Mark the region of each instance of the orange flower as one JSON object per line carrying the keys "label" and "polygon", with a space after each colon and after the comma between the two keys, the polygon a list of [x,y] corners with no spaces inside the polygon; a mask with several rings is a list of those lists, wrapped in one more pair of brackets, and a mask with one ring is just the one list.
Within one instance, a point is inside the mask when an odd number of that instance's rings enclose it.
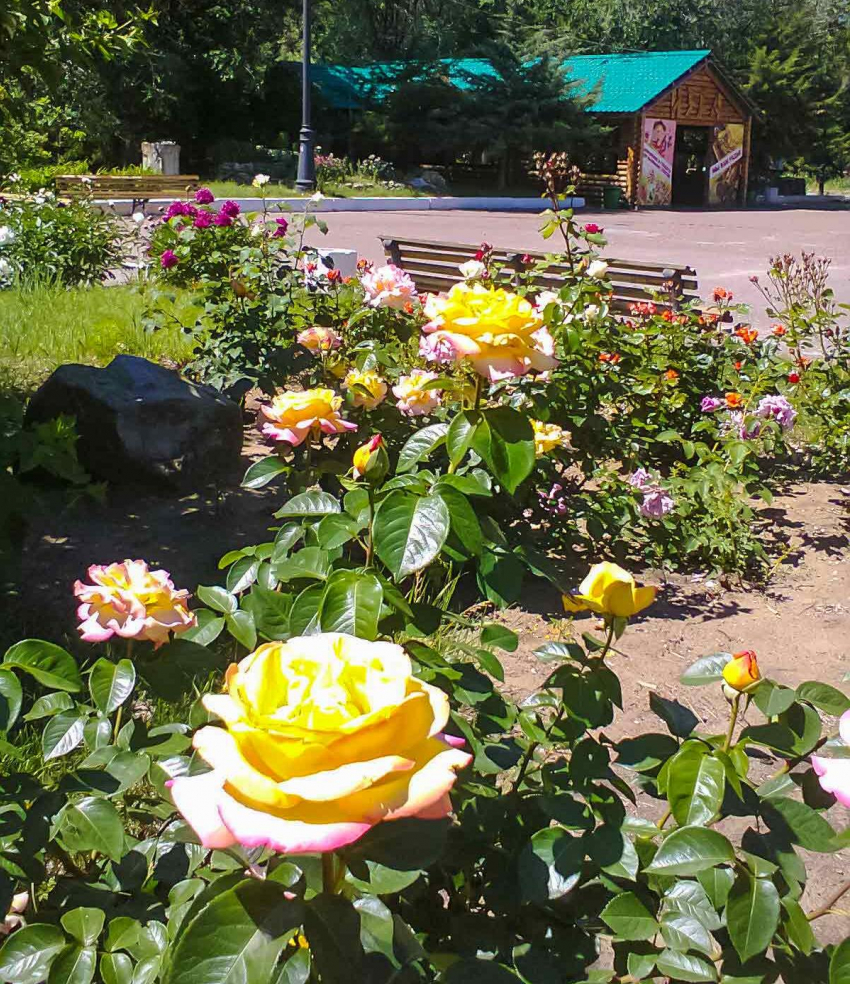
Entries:
{"label": "orange flower", "polygon": [[602,352],[598,356],[598,360],[603,363],[618,364],[622,358],[619,353]]}
{"label": "orange flower", "polygon": [[758,330],[749,326],[742,325],[735,330],[734,334],[741,339],[748,345],[753,343],[758,337]]}
{"label": "orange flower", "polygon": [[715,287],[713,291],[713,298],[715,303],[719,303],[724,301],[731,302],[733,298],[732,292],[723,287]]}
{"label": "orange flower", "polygon": [[679,378],[679,374],[676,370],[672,369],[668,369],[663,375],[665,379],[671,382],[675,382]]}
{"label": "orange flower", "polygon": [[737,372],[741,370],[743,366],[743,362],[741,361],[736,361],[734,365],[734,366]]}
{"label": "orange flower", "polygon": [[742,406],[744,401],[742,396],[736,392],[730,392],[725,394],[726,404],[731,410]]}
{"label": "orange flower", "polygon": [[776,324],[772,326],[772,329],[774,336],[780,337],[785,335],[787,331],[786,327],[781,324]]}
{"label": "orange flower", "polygon": [[723,676],[726,684],[733,689],[740,692],[746,690],[761,679],[761,677],[755,652],[746,650],[734,654],[732,658],[723,668]]}

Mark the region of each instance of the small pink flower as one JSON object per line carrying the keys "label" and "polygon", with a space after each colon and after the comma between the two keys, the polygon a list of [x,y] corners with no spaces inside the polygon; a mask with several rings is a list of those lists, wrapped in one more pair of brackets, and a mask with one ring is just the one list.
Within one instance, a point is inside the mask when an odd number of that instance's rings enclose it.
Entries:
{"label": "small pink flower", "polygon": [[286,236],[288,228],[288,221],[284,216],[280,216],[275,219],[276,225],[273,236],[278,238]]}
{"label": "small pink flower", "polygon": [[213,223],[213,217],[209,211],[202,211],[194,218],[193,225],[196,228],[202,229],[207,228]]}
{"label": "small pink flower", "polygon": [[194,196],[194,199],[197,204],[204,205],[212,204],[215,200],[215,197],[209,188],[204,187],[197,190]]}
{"label": "small pink flower", "polygon": [[232,200],[226,200],[220,207],[220,213],[230,217],[235,218],[240,215],[241,209],[238,203]]}
{"label": "small pink flower", "polygon": [[646,491],[642,502],[639,508],[642,515],[646,517],[658,518],[662,517],[674,509],[675,503],[672,497],[665,491],[657,486]]}
{"label": "small pink flower", "polygon": [[427,384],[438,378],[437,373],[429,372],[419,369],[413,369],[410,374],[400,378],[398,384],[392,387],[392,391],[397,400],[397,407],[404,416],[415,416],[422,415],[432,412],[439,405],[442,394],[440,390],[433,388],[428,388]]}
{"label": "small pink flower", "polygon": [[166,270],[170,269],[178,265],[179,260],[173,250],[167,249],[160,255],[160,263],[162,268]]}
{"label": "small pink flower", "polygon": [[323,326],[312,326],[301,331],[297,336],[297,342],[315,355],[331,351],[340,347],[342,340],[338,333],[331,328]]}
{"label": "small pink flower", "polygon": [[221,227],[228,227],[232,225],[233,221],[232,217],[222,212],[219,212],[214,216],[213,221],[214,225]]}
{"label": "small pink flower", "polygon": [[74,593],[81,603],[76,611],[80,622],[79,629],[82,639],[89,642],[103,642],[115,635],[125,638],[138,638],[153,642],[156,649],[169,640],[169,632],[180,633],[196,624],[196,616],[187,608],[189,593],[185,590],[176,590],[167,571],[161,570],[151,571],[143,560],[125,561],[104,566],[93,565],[88,568],[88,576],[93,583],[85,584],[78,580],[74,586]]}

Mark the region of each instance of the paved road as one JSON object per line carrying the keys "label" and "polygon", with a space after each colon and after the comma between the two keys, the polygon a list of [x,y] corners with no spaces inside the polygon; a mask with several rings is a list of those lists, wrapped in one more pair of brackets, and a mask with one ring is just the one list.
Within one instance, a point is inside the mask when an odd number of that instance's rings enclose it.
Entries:
{"label": "paved road", "polygon": [[[581,221],[594,221],[604,226],[609,243],[608,252],[612,256],[688,264],[696,268],[702,292],[706,293],[719,284],[733,291],[737,300],[753,305],[753,322],[765,324],[762,299],[748,277],[765,271],[770,255],[805,250],[833,258],[831,283],[839,301],[850,303],[850,209],[791,209],[773,210],[621,212],[611,213],[586,209],[581,212]],[[311,230],[310,244],[356,249],[361,255],[377,261],[383,257],[378,235],[385,234],[447,241],[477,243],[485,240],[495,245],[521,249],[541,249],[546,247],[538,232],[539,218],[535,215],[498,212],[422,212],[332,213],[325,216],[330,230],[325,238]]]}

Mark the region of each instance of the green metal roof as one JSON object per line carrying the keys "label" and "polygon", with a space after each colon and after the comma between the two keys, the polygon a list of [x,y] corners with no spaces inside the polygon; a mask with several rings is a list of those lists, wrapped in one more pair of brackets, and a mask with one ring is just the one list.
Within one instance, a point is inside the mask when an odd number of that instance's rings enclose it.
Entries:
{"label": "green metal roof", "polygon": [[581,95],[596,95],[590,111],[608,113],[626,113],[638,111],[710,54],[710,49],[649,52],[630,54],[580,55],[567,58],[563,64],[567,77],[576,82],[576,89]]}
{"label": "green metal roof", "polygon": [[[587,111],[605,113],[626,113],[638,111],[711,53],[708,49],[697,50],[648,52],[632,54],[578,55],[565,59],[563,66],[566,76],[576,84],[576,92],[594,99]],[[400,74],[411,67],[408,62],[389,62],[360,67],[320,64],[311,66],[312,79],[330,105],[339,109],[361,109],[369,99],[379,101],[395,88]],[[495,76],[497,71],[487,59],[443,59],[440,63],[447,79],[460,89],[469,88],[474,77]]]}

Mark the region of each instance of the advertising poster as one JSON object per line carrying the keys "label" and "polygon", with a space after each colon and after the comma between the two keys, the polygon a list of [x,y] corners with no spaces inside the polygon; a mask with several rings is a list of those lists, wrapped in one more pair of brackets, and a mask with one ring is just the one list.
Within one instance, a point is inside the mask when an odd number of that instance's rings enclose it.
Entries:
{"label": "advertising poster", "polygon": [[712,132],[711,161],[709,177],[709,203],[713,205],[733,205],[737,203],[742,178],[743,164],[744,124],[727,124],[714,127]]}
{"label": "advertising poster", "polygon": [[637,192],[638,204],[646,206],[659,206],[671,204],[673,163],[676,128],[676,122],[672,120],[645,117],[643,121],[644,130],[640,176]]}

